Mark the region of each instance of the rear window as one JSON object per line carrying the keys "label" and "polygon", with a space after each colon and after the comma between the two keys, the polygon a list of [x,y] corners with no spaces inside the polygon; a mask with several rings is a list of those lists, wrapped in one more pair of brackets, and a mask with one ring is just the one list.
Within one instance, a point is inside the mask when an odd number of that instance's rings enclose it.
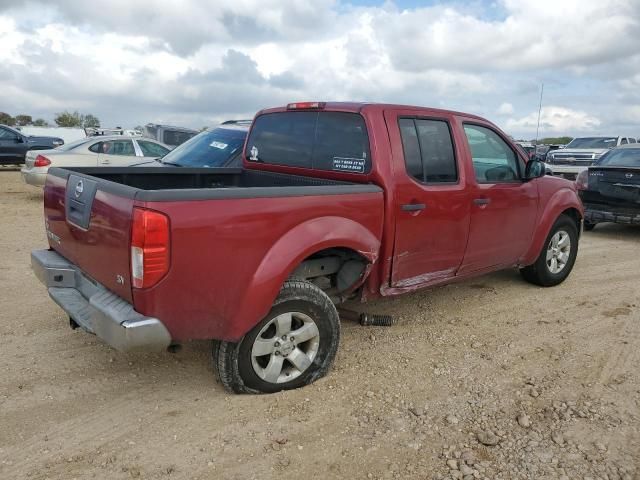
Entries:
{"label": "rear window", "polygon": [[612,150],[603,155],[596,165],[601,166],[633,167],[640,167],[640,148],[626,148],[624,149],[618,149]]}
{"label": "rear window", "polygon": [[166,144],[166,145],[175,146],[179,145],[185,142],[197,134],[194,132],[188,132],[172,130],[164,130],[162,142]]}
{"label": "rear window", "polygon": [[255,121],[246,148],[246,157],[248,161],[287,166],[352,173],[369,173],[371,165],[368,136],[364,120],[359,114],[343,112],[306,112],[283,112],[261,115]]}

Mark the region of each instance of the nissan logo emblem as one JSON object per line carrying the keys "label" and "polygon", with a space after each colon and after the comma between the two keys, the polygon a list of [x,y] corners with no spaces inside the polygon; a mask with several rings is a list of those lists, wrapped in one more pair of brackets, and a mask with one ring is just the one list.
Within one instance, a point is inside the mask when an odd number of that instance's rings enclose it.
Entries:
{"label": "nissan logo emblem", "polygon": [[83,191],[83,181],[81,180],[79,180],[75,188],[75,197],[78,198],[82,195]]}
{"label": "nissan logo emblem", "polygon": [[634,176],[632,173],[628,173],[624,175],[626,176],[625,177],[630,179],[631,178]]}

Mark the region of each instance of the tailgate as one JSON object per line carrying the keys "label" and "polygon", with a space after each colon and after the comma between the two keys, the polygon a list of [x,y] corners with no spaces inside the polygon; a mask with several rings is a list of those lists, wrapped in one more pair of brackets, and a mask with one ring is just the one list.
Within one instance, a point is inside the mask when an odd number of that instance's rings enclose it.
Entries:
{"label": "tailgate", "polygon": [[588,182],[589,201],[600,203],[604,202],[616,204],[623,204],[631,206],[635,206],[640,205],[640,168],[626,167],[590,167],[589,172]]}
{"label": "tailgate", "polygon": [[104,180],[60,169],[56,169],[48,174],[44,192],[45,222],[50,247],[77,266],[88,276],[127,301],[132,302],[130,263],[130,232],[134,199],[121,195],[112,188],[104,189]]}

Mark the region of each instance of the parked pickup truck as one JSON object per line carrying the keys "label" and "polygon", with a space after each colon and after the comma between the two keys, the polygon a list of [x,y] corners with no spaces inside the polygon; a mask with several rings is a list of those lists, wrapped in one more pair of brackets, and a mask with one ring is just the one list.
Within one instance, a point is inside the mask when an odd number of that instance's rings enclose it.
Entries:
{"label": "parked pickup truck", "polygon": [[640,144],[635,143],[614,148],[601,157],[597,163],[579,174],[576,181],[577,189],[585,207],[584,230],[593,230],[598,223],[611,222],[615,223],[640,225]]}
{"label": "parked pickup truck", "polygon": [[545,175],[543,162],[526,159],[499,128],[480,117],[449,111],[398,105],[304,102],[258,112],[244,147],[243,169],[137,168],[51,168],[44,190],[45,223],[50,249],[32,252],[32,266],[54,301],[69,314],[72,327],[80,326],[120,350],[161,349],[192,339],[214,339],[213,356],[222,384],[233,392],[271,392],[307,385],[329,371],[341,337],[337,304],[345,300],[393,296],[517,266],[526,280],[545,287],[559,284],[570,274],[576,258],[583,211],[574,183]]}

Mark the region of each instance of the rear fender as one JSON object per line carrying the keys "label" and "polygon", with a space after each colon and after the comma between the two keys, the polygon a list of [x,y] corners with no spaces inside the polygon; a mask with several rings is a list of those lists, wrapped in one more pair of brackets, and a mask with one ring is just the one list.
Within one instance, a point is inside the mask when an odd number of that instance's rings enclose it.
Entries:
{"label": "rear fender", "polygon": [[534,263],[538,257],[550,232],[553,225],[559,216],[565,211],[569,209],[574,209],[578,211],[581,219],[584,215],[583,206],[577,194],[573,189],[567,188],[562,188],[554,193],[547,202],[543,211],[539,218],[537,227],[528,251],[521,259],[519,263],[522,265],[530,265]]}
{"label": "rear fender", "polygon": [[372,264],[376,262],[381,242],[370,230],[358,223],[343,217],[320,217],[302,223],[290,230],[275,243],[265,256],[254,275],[251,283],[247,287],[234,316],[230,321],[229,328],[225,339],[236,341],[240,339],[268,314],[283,284],[301,262],[311,255],[324,249],[341,247],[351,249],[358,252]]}

